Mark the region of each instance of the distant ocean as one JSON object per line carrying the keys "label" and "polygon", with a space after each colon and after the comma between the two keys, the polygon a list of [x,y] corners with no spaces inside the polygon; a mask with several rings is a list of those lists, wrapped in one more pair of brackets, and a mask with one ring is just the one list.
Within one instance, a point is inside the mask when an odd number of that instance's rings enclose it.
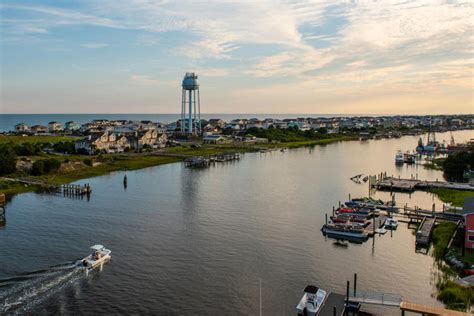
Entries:
{"label": "distant ocean", "polygon": [[[95,119],[122,120],[149,120],[154,122],[169,123],[175,121],[180,118],[180,113],[175,114],[0,114],[0,132],[2,132],[14,130],[14,126],[19,123],[25,123],[29,125],[46,125],[52,121],[57,121],[63,124],[68,121],[75,121],[81,124],[89,122]],[[352,116],[360,116],[355,114],[351,115],[325,114],[201,114],[201,118],[204,119],[219,118],[228,121],[238,118],[256,118],[260,119],[269,118],[282,119],[287,118],[310,117],[329,117]]]}

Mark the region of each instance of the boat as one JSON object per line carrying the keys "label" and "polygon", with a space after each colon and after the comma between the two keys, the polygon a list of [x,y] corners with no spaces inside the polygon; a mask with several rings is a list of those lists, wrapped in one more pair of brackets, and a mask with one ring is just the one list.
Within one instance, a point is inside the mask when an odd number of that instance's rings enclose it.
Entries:
{"label": "boat", "polygon": [[383,235],[388,231],[384,228],[379,228],[375,230],[375,234],[376,233],[380,235]]}
{"label": "boat", "polygon": [[321,307],[325,301],[327,297],[327,292],[313,285],[309,285],[305,287],[303,296],[296,307],[297,313],[299,315],[317,316],[321,309]]}
{"label": "boat", "polygon": [[288,151],[287,150],[287,148],[283,148],[279,151],[284,152]]}
{"label": "boat", "polygon": [[395,163],[398,164],[403,164],[405,160],[404,158],[404,154],[399,150],[396,155],[395,158]]}
{"label": "boat", "polygon": [[396,219],[392,218],[387,218],[384,225],[385,229],[389,229],[393,230],[397,229],[398,225],[398,221]]}
{"label": "boat", "polygon": [[337,223],[331,224],[325,224],[321,229],[324,234],[330,237],[343,238],[353,239],[360,240],[365,240],[368,238],[368,234],[364,230],[362,225],[343,224]]}
{"label": "boat", "polygon": [[408,164],[412,164],[416,163],[416,156],[415,154],[411,154],[408,152],[404,154],[404,162]]}
{"label": "boat", "polygon": [[87,274],[92,270],[98,267],[102,270],[103,264],[111,260],[111,250],[106,249],[103,245],[97,244],[90,247],[92,249],[92,253],[87,256],[80,261],[79,265],[85,268]]}

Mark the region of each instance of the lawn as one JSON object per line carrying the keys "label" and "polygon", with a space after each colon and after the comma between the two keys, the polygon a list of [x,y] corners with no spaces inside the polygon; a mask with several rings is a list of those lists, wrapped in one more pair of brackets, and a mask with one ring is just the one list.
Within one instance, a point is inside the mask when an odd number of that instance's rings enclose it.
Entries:
{"label": "lawn", "polygon": [[440,222],[434,229],[432,235],[432,239],[434,247],[434,254],[435,258],[439,260],[442,259],[447,246],[455,230],[457,225],[452,222]]}
{"label": "lawn", "polygon": [[45,136],[20,136],[14,135],[16,136],[6,135],[0,135],[0,144],[5,143],[12,142],[16,144],[29,143],[54,143],[66,141],[72,141],[77,139],[80,137],[68,136],[53,136],[49,135]]}
{"label": "lawn", "polygon": [[437,195],[443,202],[447,203],[451,203],[455,206],[462,207],[463,205],[464,199],[470,197],[474,197],[474,190],[470,191],[462,190],[449,189],[439,188],[434,188],[436,189],[432,189],[429,191]]}

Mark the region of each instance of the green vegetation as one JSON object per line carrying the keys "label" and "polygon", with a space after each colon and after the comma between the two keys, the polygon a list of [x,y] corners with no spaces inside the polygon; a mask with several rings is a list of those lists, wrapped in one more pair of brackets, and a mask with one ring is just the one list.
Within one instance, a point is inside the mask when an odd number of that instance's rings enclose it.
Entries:
{"label": "green vegetation", "polygon": [[15,152],[13,148],[11,146],[7,146],[2,144],[1,146],[0,144],[0,175],[6,175],[11,173],[15,171],[16,167],[16,161],[17,157]]}
{"label": "green vegetation", "polygon": [[474,287],[465,287],[449,279],[446,279],[441,281],[437,284],[438,292],[437,298],[445,304],[447,308],[457,310],[465,311],[473,304],[474,300]]}
{"label": "green vegetation", "polygon": [[443,170],[443,164],[446,158],[438,158],[434,159],[430,162],[423,164],[423,165],[426,169],[437,170]]}
{"label": "green vegetation", "polygon": [[441,260],[442,259],[449,242],[456,228],[456,224],[452,222],[440,222],[434,229],[432,235],[432,239],[434,247],[434,255],[437,260]]}
{"label": "green vegetation", "polygon": [[36,189],[36,187],[23,184],[16,182],[15,182],[0,180],[0,192],[5,193],[6,197],[9,198],[16,194],[32,191]]}
{"label": "green vegetation", "polygon": [[46,174],[57,171],[61,165],[61,161],[58,161],[60,160],[53,158],[49,158],[51,159],[37,160],[33,163],[31,173],[36,176],[40,176],[41,175]]}
{"label": "green vegetation", "polygon": [[443,163],[443,168],[445,176],[448,180],[458,181],[462,181],[463,177],[464,171],[474,168],[474,150],[470,150],[457,153],[449,155]]}
{"label": "green vegetation", "polygon": [[474,196],[474,191],[458,190],[454,189],[434,188],[429,191],[437,195],[443,202],[448,203],[452,203],[454,207],[455,206],[462,207],[465,198],[472,197]]}
{"label": "green vegetation", "polygon": [[8,143],[10,142],[15,144],[34,143],[32,144],[41,143],[55,143],[69,141],[74,141],[80,137],[68,136],[49,136],[51,135],[45,136],[24,136],[0,135],[0,143]]}
{"label": "green vegetation", "polygon": [[339,135],[331,135],[327,134],[327,130],[323,128],[318,130],[311,129],[303,131],[295,127],[290,127],[286,129],[283,129],[271,127],[267,129],[253,127],[246,130],[244,135],[250,135],[255,136],[261,138],[267,138],[271,142],[275,141],[282,142],[302,142],[310,140],[318,140],[337,137]]}

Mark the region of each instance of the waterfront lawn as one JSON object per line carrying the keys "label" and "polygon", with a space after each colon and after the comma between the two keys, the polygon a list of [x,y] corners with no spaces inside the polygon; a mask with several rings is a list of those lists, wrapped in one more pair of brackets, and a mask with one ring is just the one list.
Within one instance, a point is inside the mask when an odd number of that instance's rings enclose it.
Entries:
{"label": "waterfront lawn", "polygon": [[21,193],[32,191],[36,189],[36,187],[19,183],[10,181],[0,180],[0,192],[5,194],[8,200],[11,196]]}
{"label": "waterfront lawn", "polygon": [[464,287],[453,281],[446,278],[437,284],[438,292],[437,298],[445,304],[447,308],[457,310],[465,311],[468,307],[474,303],[474,287]]}
{"label": "waterfront lawn", "polygon": [[434,229],[432,235],[432,239],[434,247],[434,255],[437,260],[441,260],[442,259],[449,242],[456,228],[456,224],[452,222],[440,222]]}
{"label": "waterfront lawn", "polygon": [[441,200],[446,203],[452,203],[454,207],[455,206],[462,207],[463,205],[464,199],[470,197],[474,197],[474,190],[470,191],[462,190],[449,189],[439,188],[434,188],[436,189],[432,189],[429,191],[437,195],[440,199]]}
{"label": "waterfront lawn", "polygon": [[51,135],[31,136],[9,135],[0,135],[0,143],[7,143],[11,142],[15,144],[32,143],[55,143],[67,141],[73,141],[79,138],[74,136],[53,136]]}

